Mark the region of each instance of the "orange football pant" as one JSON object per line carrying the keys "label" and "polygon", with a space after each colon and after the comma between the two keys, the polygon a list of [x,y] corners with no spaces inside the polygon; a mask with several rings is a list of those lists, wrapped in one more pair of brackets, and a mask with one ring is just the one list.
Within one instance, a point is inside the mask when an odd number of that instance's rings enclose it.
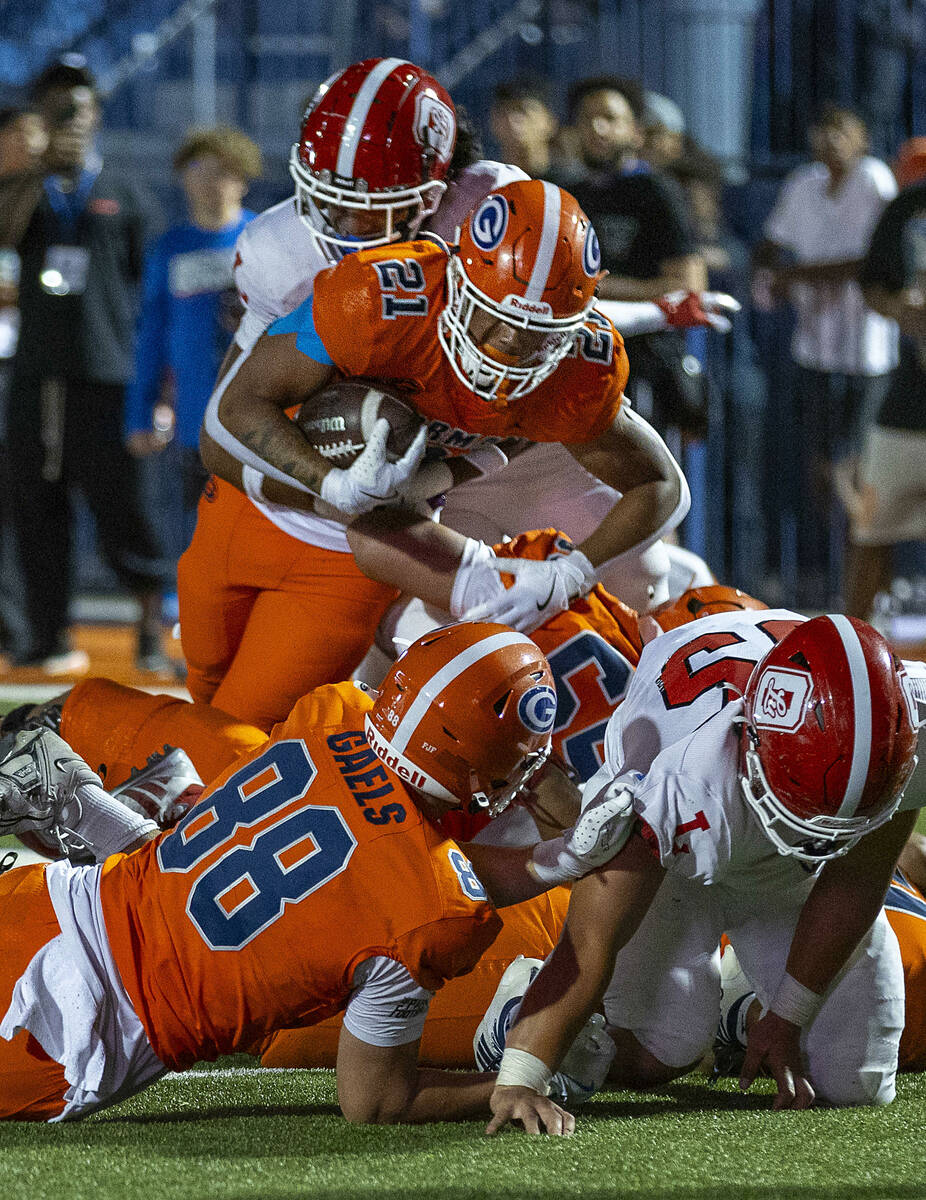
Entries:
{"label": "orange football pant", "polygon": [[335,552],[302,542],[276,528],[244,495],[225,482],[211,480],[200,502],[196,532],[178,567],[178,591],[182,646],[188,667],[187,685],[194,700],[212,703],[227,712],[266,731],[286,717],[297,700],[317,686],[347,679],[369,649],[382,615],[399,593],[362,575],[350,553]]}
{"label": "orange football pant", "polygon": [[239,756],[263,744],[268,738],[262,729],[250,725],[211,705],[159,694],[153,695],[100,678],[89,678],[74,685],[62,706],[61,735],[102,777],[110,790],[127,779],[133,768],[143,767],[150,755],[168,745],[185,749],[205,782],[211,782]]}
{"label": "orange football pant", "polygon": [[[0,875],[0,1016],[9,1008],[15,984],[36,953],[61,932],[44,881],[45,866],[37,865],[16,868]],[[0,1038],[0,1119],[49,1120],[62,1112],[68,1086],[62,1066],[46,1054],[33,1036],[22,1030],[10,1042]]]}
{"label": "orange football pant", "polygon": [[[568,889],[560,887],[529,901],[499,910],[504,925],[496,939],[469,974],[448,981],[433,997],[425,1023],[419,1057],[420,1065],[474,1070],[473,1037],[506,968],[518,954],[543,959],[552,951],[564,923],[569,899]],[[268,1067],[334,1067],[342,1018],[336,1017],[310,1027],[279,1031],[271,1035],[255,1052],[260,1052],[262,1065]]]}

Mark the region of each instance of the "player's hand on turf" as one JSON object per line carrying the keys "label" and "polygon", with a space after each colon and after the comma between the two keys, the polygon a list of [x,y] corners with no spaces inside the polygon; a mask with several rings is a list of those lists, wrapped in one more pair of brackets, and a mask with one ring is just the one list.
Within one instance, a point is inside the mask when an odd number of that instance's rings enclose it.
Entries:
{"label": "player's hand on turf", "polygon": [[463,614],[463,620],[498,622],[524,633],[530,633],[551,616],[566,609],[575,600],[587,594],[597,582],[596,570],[581,551],[574,549],[569,552],[543,561],[501,558],[493,564],[495,571],[514,576],[514,585],[492,599],[470,609]]}
{"label": "player's hand on turf", "polygon": [[707,327],[725,333],[730,331],[731,323],[727,314],[733,314],[741,310],[741,304],[728,294],[715,292],[678,291],[665,295],[655,302],[663,312],[670,327],[684,328]]}
{"label": "player's hand on turf", "polygon": [[575,1118],[550,1099],[527,1087],[521,1086],[499,1086],[494,1089],[490,1101],[493,1116],[486,1128],[487,1135],[494,1135],[511,1122],[520,1122],[525,1132],[534,1135],[544,1132],[551,1135],[571,1136],[575,1127]]}
{"label": "player's hand on turf", "polygon": [[803,1058],[800,1048],[800,1027],[769,1011],[749,1032],[746,1054],[740,1076],[739,1085],[741,1090],[746,1091],[763,1068],[775,1079],[778,1090],[773,1109],[808,1109],[814,1102],[815,1092],[804,1072]]}
{"label": "player's hand on turf", "polygon": [[404,489],[417,470],[425,453],[427,430],[423,425],[406,452],[395,462],[387,461],[386,444],[390,430],[388,421],[381,417],[376,423],[363,451],[347,469],[333,468],[324,476],[320,491],[321,499],[351,518],[379,506],[389,504],[401,499]]}

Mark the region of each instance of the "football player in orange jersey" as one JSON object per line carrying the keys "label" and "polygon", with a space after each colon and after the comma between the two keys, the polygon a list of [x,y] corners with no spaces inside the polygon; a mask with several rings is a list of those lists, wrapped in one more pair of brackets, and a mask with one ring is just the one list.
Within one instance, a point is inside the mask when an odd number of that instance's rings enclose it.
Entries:
{"label": "football player in orange jersey", "polygon": [[[482,882],[465,854],[430,819],[472,799],[496,811],[510,800],[548,755],[555,697],[547,663],[531,640],[506,628],[469,624],[447,627],[419,641],[399,660],[376,701],[352,684],[329,685],[303,698],[272,738],[224,771],[174,829],[93,867],[72,867],[67,861],[17,868],[0,877],[4,921],[0,937],[0,1117],[38,1120],[78,1117],[133,1094],[165,1072],[255,1044],[272,1029],[308,1023],[345,1010],[337,1063],[340,1104],[349,1121],[379,1122],[459,1119],[485,1112],[492,1078],[418,1069],[417,1046],[430,996],[447,979],[468,971],[495,937],[499,923]],[[3,812],[58,820],[76,768],[85,789],[100,785],[53,731],[19,734],[13,758],[0,765]],[[571,1118],[549,1100],[544,1115],[561,1132],[571,1131]]]}
{"label": "football player in orange jersey", "polygon": [[[317,277],[314,296],[269,328],[247,357],[237,359],[211,398],[201,445],[208,466],[270,511],[279,499],[274,484],[294,488],[306,510],[299,537],[317,548],[298,583],[302,594],[329,595],[326,614],[349,605],[350,620],[337,623],[353,629],[359,661],[393,592],[364,582],[349,554],[331,554],[334,525],[316,509],[319,499],[347,520],[410,494],[434,495],[453,481],[441,458],[484,454],[502,439],[560,443],[591,473],[622,494],[581,546],[541,566],[542,583],[524,589],[537,622],[591,590],[599,567],[645,546],[681,520],[689,502],[684,478],[660,437],[623,402],[627,363],[619,333],[593,306],[600,264],[595,233],[571,195],[541,181],[519,181],[500,188],[481,201],[462,228],[459,248],[431,240],[376,248],[354,253]],[[249,555],[259,566],[263,548],[243,546],[236,522],[217,525],[204,501],[197,536],[180,566],[181,622],[191,693],[261,724],[285,713],[295,694],[318,681],[304,675],[323,662],[327,623],[321,618],[298,636],[319,641],[318,652],[296,655],[301,666],[281,660],[280,621],[253,601],[269,574],[254,570],[254,584],[231,584],[229,564]],[[365,456],[346,471],[331,467],[286,416],[286,408],[319,391],[336,371],[391,381],[404,389],[410,402],[428,421],[429,462],[413,477],[416,459],[387,464],[381,453]],[[275,702],[280,713],[255,712],[257,696],[264,708]]]}

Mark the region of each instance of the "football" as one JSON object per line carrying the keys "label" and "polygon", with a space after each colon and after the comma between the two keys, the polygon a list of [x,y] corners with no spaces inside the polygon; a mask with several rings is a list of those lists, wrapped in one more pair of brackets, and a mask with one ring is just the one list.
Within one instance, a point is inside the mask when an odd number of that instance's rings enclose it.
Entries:
{"label": "football", "polygon": [[389,423],[390,431],[386,446],[388,461],[395,462],[407,451],[425,420],[387,386],[371,380],[347,378],[333,383],[304,403],[295,418],[306,439],[329,461],[339,468],[347,468],[363,450],[377,420],[383,416]]}

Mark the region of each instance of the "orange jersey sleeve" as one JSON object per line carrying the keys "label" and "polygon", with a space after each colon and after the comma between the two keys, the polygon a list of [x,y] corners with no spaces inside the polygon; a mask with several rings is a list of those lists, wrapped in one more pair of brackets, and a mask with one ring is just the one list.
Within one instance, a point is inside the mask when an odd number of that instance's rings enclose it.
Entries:
{"label": "orange jersey sleeve", "polygon": [[899,1048],[899,1068],[904,1071],[920,1071],[926,1069],[926,898],[920,890],[907,879],[903,872],[896,869],[885,900],[885,912],[899,942],[905,979],[905,1025]]}
{"label": "orange jersey sleeve", "polygon": [[[551,617],[530,635],[545,653],[554,677],[557,694],[557,712],[552,736],[554,754],[585,782],[602,764],[604,732],[611,715],[624,697],[642,650],[636,613],[598,585],[587,596],[572,603],[568,609]],[[568,550],[573,543],[553,529],[523,533],[509,543],[494,547],[498,557],[546,558],[555,551]]]}
{"label": "orange jersey sleeve", "polygon": [[423,369],[440,350],[436,334],[436,317],[443,300],[447,253],[434,243],[421,241],[407,244],[386,246],[347,255],[335,266],[319,274],[314,285],[313,315],[316,331],[336,366],[347,375],[368,375],[373,378],[406,380],[415,389],[421,385]]}
{"label": "orange jersey sleeve", "polygon": [[363,733],[363,717],[373,701],[349,683],[321,687],[298,703],[287,720],[273,729],[270,741],[226,770],[176,827],[131,856],[113,856],[105,866],[101,886],[103,911],[113,955],[128,993],[158,1056],[174,1069],[253,1045],[273,1029],[311,1024],[344,1008],[356,965],[373,955],[384,955],[400,961],[421,985],[435,991],[447,979],[469,970],[495,936],[500,923],[462,851],[424,818],[399,780],[372,752]]}

